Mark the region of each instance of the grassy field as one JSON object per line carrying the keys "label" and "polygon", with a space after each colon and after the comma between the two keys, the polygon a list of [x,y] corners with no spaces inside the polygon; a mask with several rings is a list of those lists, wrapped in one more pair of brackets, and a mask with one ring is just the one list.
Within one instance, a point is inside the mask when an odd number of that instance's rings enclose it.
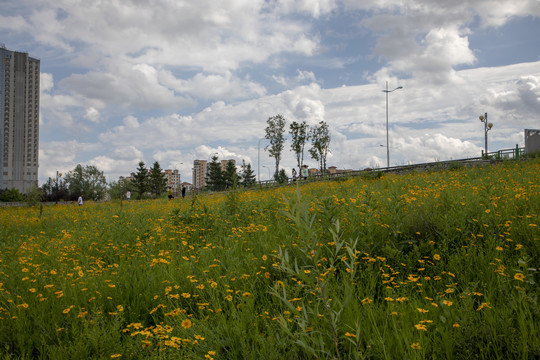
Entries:
{"label": "grassy field", "polygon": [[540,163],[538,159],[469,169],[346,179],[261,191],[238,192],[164,201],[118,202],[92,204],[0,209],[0,357],[4,359],[178,359],[540,359],[539,257]]}

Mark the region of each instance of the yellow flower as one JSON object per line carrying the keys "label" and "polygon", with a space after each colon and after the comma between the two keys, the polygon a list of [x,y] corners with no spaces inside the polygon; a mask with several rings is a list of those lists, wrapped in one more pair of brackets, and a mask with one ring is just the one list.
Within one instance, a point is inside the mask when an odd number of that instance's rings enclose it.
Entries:
{"label": "yellow flower", "polygon": [[252,295],[248,292],[245,292],[241,295],[244,297],[249,297]]}
{"label": "yellow flower", "polygon": [[373,300],[371,300],[371,299],[367,297],[365,298],[361,301],[362,303],[362,305],[371,304]]}
{"label": "yellow flower", "polygon": [[426,313],[430,311],[429,310],[421,309],[422,308],[417,308],[417,311],[422,313]]}
{"label": "yellow flower", "polygon": [[346,331],[345,336],[350,337],[356,338],[356,335],[348,332],[347,333]]}
{"label": "yellow flower", "polygon": [[181,322],[181,326],[185,329],[189,329],[188,328],[192,327],[192,324],[191,320],[187,319],[185,319]]}
{"label": "yellow flower", "polygon": [[427,331],[427,329],[426,325],[422,324],[417,324],[413,326],[418,330]]}
{"label": "yellow flower", "polygon": [[453,327],[457,328],[460,327],[460,324],[456,322],[456,323],[453,324]]}
{"label": "yellow flower", "polygon": [[267,259],[267,255],[263,255],[262,258],[263,261],[266,261]]}
{"label": "yellow flower", "polygon": [[436,254],[432,257],[436,260],[440,260],[441,259],[440,255]]}
{"label": "yellow flower", "polygon": [[113,358],[118,358],[122,356],[121,354],[114,354],[109,357]]}
{"label": "yellow flower", "polygon": [[514,278],[515,280],[522,281],[523,283],[524,279],[524,275],[521,273],[516,273],[514,276]]}
{"label": "yellow flower", "polygon": [[417,349],[417,350],[421,349],[421,347],[419,343],[414,343],[409,346],[413,349]]}
{"label": "yellow flower", "polygon": [[496,249],[498,251],[503,251],[503,248],[501,246],[497,246]]}
{"label": "yellow flower", "polygon": [[451,306],[453,305],[453,302],[448,300],[444,300],[443,303],[444,305]]}

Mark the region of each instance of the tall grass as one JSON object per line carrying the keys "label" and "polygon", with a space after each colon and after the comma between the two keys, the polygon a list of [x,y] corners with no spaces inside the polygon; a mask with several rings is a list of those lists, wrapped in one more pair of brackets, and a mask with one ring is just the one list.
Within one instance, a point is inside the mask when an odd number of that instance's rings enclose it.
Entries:
{"label": "tall grass", "polygon": [[3,358],[86,359],[91,358],[162,359],[181,358],[204,359],[454,359],[532,359],[540,357],[539,268],[540,161],[536,160],[478,168],[402,175],[385,175],[379,178],[314,183],[265,191],[251,191],[165,201],[119,202],[66,206],[0,209],[0,354]]}

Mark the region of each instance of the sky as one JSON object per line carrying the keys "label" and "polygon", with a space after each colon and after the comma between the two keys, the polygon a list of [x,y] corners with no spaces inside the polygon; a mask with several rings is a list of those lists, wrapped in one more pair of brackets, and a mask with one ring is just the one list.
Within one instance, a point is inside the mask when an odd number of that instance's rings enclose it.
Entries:
{"label": "sky", "polygon": [[[484,146],[485,131],[479,116],[487,113],[493,128],[488,133],[488,151],[524,147],[524,129],[540,129],[540,0],[206,0],[1,0],[0,5],[0,41],[8,50],[26,52],[40,60],[41,70],[39,181],[41,185],[58,171],[66,173],[78,165],[92,165],[103,171],[109,182],[134,172],[142,159],[149,167],[157,160],[163,169],[178,169],[184,181],[191,182],[194,159],[209,160],[213,155],[251,164],[260,180],[268,179],[276,165],[265,149],[269,142],[264,137],[267,118],[281,113],[289,123],[306,121],[311,127],[324,120],[329,126],[331,141],[326,165],[342,169],[385,168],[389,150],[391,166],[480,156]],[[280,165],[290,175],[296,163],[288,135]],[[317,168],[317,163],[310,157],[306,145],[305,164]],[[388,129],[386,123],[386,85],[389,90],[402,87],[388,94]]]}

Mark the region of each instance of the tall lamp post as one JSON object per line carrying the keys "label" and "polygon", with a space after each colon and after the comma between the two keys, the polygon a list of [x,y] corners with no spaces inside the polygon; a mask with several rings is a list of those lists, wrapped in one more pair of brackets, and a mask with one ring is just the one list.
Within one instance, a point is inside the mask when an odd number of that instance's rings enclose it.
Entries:
{"label": "tall lamp post", "polygon": [[388,106],[388,94],[394,91],[399,89],[403,89],[402,85],[392,90],[388,90],[388,81],[386,81],[386,89],[381,91],[387,94],[386,95],[386,138],[387,158],[387,166],[388,168],[390,163],[389,144],[389,135]]}
{"label": "tall lamp post", "polygon": [[485,143],[485,148],[483,156],[487,156],[488,150],[488,132],[493,126],[493,124],[492,123],[488,123],[488,118],[487,111],[484,115],[480,115],[479,118],[480,121],[484,123]]}

